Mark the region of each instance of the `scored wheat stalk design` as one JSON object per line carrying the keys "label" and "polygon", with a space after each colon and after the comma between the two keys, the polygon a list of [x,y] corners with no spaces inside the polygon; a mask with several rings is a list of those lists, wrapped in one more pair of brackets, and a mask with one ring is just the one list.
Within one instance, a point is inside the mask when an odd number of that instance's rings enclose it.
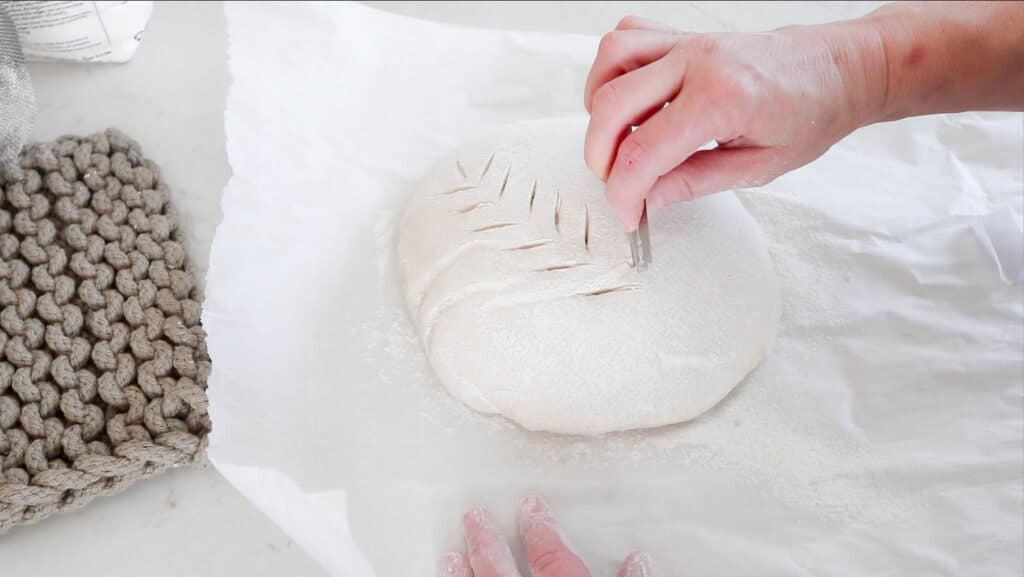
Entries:
{"label": "scored wheat stalk design", "polygon": [[[571,240],[565,235],[563,214],[566,209],[561,192],[556,188],[554,192],[553,212],[549,216],[554,238],[541,238],[518,245],[499,249],[503,251],[524,252]],[[494,199],[463,199],[463,204],[453,210],[456,214],[467,215],[484,208],[498,205],[506,200],[506,192],[511,200],[517,197],[510,188],[509,181],[514,166],[508,163],[502,176]],[[482,192],[484,179],[492,168],[496,157],[496,152],[492,152],[483,163],[475,182],[469,182],[468,172],[460,159],[455,161],[455,170],[464,183],[438,194],[444,196],[452,196],[472,191]],[[539,217],[536,211],[537,199],[542,193],[541,183],[534,177],[524,195],[528,210],[527,222]],[[587,254],[590,254],[592,218],[589,206],[585,201],[582,206],[583,212],[583,224],[579,241]],[[547,273],[563,271],[593,266],[590,262],[567,261],[553,263],[533,270],[537,272]],[[579,296],[597,296],[638,289],[640,284],[629,283],[578,293]],[[470,229],[474,233],[485,233],[526,224],[518,222],[497,222]]]}

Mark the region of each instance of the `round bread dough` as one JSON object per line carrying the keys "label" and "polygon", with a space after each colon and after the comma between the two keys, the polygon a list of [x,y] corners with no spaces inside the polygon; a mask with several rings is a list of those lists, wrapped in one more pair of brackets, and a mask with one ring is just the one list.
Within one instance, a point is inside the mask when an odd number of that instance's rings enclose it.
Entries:
{"label": "round bread dough", "polygon": [[433,370],[450,393],[477,411],[504,415],[528,429],[586,435],[666,425],[693,419],[720,401],[763,359],[776,336],[781,305],[778,284],[760,228],[732,193],[722,193],[666,208],[650,219],[653,263],[644,273],[631,268],[628,241],[604,197],[604,184],[590,172],[583,161],[584,119],[546,119],[507,126],[493,136],[458,147],[419,184],[401,216],[398,251],[400,273],[408,307]]}

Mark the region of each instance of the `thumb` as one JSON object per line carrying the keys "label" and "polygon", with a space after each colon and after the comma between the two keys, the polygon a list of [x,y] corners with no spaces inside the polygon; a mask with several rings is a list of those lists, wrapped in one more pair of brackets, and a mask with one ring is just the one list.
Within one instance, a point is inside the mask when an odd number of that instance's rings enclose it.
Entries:
{"label": "thumb", "polygon": [[732,188],[758,186],[771,181],[784,172],[777,168],[779,152],[775,149],[754,147],[739,148],[720,148],[695,153],[684,162],[657,180],[647,197],[648,210],[653,213],[669,205],[694,199],[703,196]]}

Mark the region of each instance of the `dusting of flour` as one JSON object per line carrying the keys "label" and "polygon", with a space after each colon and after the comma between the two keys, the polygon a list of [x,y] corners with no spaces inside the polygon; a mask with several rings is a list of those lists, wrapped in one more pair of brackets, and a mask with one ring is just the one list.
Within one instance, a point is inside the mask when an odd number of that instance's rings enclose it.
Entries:
{"label": "dusting of flour", "polygon": [[[505,419],[477,414],[448,395],[433,377],[396,285],[395,242],[399,211],[384,211],[374,223],[376,273],[379,288],[391,294],[369,319],[352,329],[360,341],[366,343],[365,358],[379,368],[379,385],[416,398],[421,408],[418,414],[424,425],[448,432],[454,438],[468,429],[491,438],[507,452],[507,459],[527,461],[542,471],[555,464],[587,471],[634,469],[667,472],[678,469],[724,471],[757,491],[839,523],[860,522],[882,523],[906,517],[918,504],[889,494],[861,473],[885,464],[886,457],[864,451],[844,435],[836,434],[826,421],[787,419],[786,400],[764,381],[749,379],[709,413],[690,423],[658,429],[612,434],[599,439],[527,433]],[[785,251],[799,250],[794,244],[814,245],[814,236],[777,231],[787,237],[786,248],[771,247],[786,295],[814,293],[819,305],[827,307],[828,284],[851,282],[842,267],[833,267],[833,273],[814,272],[819,278],[809,278],[810,271],[787,266],[798,261],[786,258]],[[787,330],[799,330],[799,319],[808,312],[794,311],[796,304],[784,301],[782,348]],[[817,310],[827,325],[830,313]],[[789,359],[800,358],[800,354],[786,354]]]}

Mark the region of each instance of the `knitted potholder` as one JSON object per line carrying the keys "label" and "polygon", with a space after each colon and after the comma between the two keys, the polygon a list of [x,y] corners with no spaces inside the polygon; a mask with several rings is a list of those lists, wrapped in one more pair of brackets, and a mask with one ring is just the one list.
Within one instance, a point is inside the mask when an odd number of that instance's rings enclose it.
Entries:
{"label": "knitted potholder", "polygon": [[200,299],[165,185],[155,164],[143,156],[138,144],[114,129],[84,138],[62,137],[52,144],[30,145],[21,152],[20,165],[0,169],[0,484],[0,534],[19,523],[36,521],[54,513],[79,508],[99,496],[117,492],[137,480],[201,457],[210,429],[205,388],[210,368],[200,316]]}

